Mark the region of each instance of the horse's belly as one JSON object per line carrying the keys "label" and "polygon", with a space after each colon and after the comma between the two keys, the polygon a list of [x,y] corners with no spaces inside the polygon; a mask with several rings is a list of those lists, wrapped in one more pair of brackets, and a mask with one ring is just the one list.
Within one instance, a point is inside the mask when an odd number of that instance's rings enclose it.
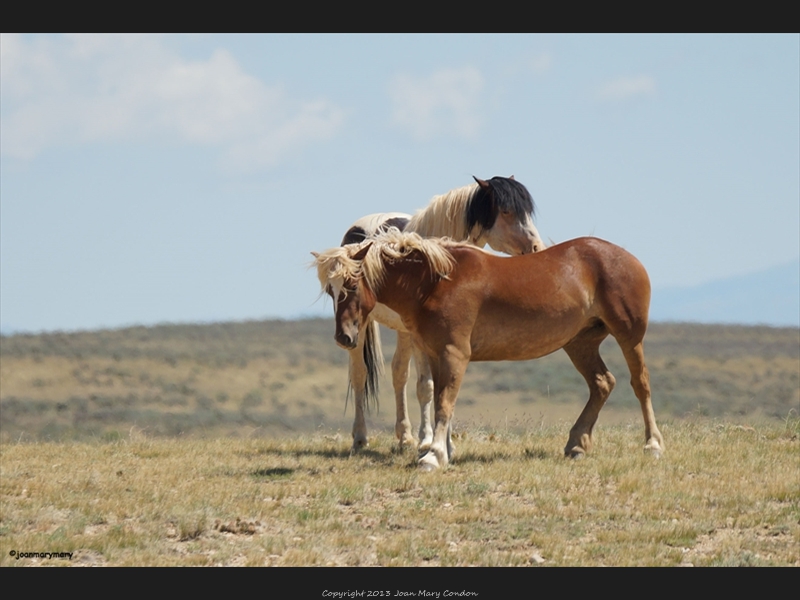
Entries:
{"label": "horse's belly", "polygon": [[517,360],[531,360],[550,354],[562,348],[579,332],[584,320],[572,318],[561,319],[543,315],[517,315],[516,318],[497,318],[481,319],[476,323],[471,336],[471,361]]}
{"label": "horse's belly", "polygon": [[561,349],[569,340],[561,341],[551,341],[547,343],[537,342],[533,343],[529,340],[511,339],[501,343],[473,343],[470,361],[503,361],[530,360],[542,357]]}
{"label": "horse's belly", "polygon": [[408,331],[406,327],[404,326],[400,317],[398,314],[383,304],[378,303],[371,313],[371,317],[378,322],[383,325],[390,328],[404,333]]}

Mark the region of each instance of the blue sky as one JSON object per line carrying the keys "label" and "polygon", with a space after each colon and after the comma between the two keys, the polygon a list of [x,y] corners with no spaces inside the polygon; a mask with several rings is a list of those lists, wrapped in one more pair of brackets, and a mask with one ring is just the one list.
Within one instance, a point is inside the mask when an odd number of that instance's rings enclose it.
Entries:
{"label": "blue sky", "polygon": [[583,235],[597,235],[631,250],[648,268],[654,289],[693,285],[773,268],[800,256],[800,35],[307,35],[47,36],[2,34],[0,52],[0,327],[4,332],[85,329],[143,324],[332,314],[330,303],[320,299],[308,252],[337,245],[349,224],[367,213],[417,210],[434,195],[471,182],[471,176],[514,175],[529,188],[538,206],[537,227],[545,240],[561,241]]}

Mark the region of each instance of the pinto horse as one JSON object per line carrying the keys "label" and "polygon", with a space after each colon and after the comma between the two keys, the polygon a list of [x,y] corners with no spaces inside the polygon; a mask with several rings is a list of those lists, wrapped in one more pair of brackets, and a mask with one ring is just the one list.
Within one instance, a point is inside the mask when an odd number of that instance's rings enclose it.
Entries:
{"label": "pinto horse", "polygon": [[430,363],[434,384],[435,427],[432,446],[418,461],[424,471],[446,466],[454,451],[448,432],[462,378],[470,361],[525,360],[538,358],[563,348],[586,381],[590,391],[588,402],[569,434],[565,455],[579,458],[591,449],[592,431],[600,411],[616,383],[599,354],[600,344],[610,333],[619,343],[631,374],[631,384],[640,403],[645,423],[645,449],[659,456],[665,445],[654,419],[648,373],[643,354],[643,340],[647,326],[650,297],[650,281],[642,264],[627,251],[601,239],[586,237],[564,242],[537,253],[503,258],[468,245],[423,238],[413,234],[390,231],[360,245],[334,249],[319,255],[316,262],[321,286],[336,290],[336,342],[348,350],[358,344],[359,335],[378,302],[394,310]]}
{"label": "pinto horse", "polygon": [[[348,229],[342,241],[342,246],[360,242],[391,227],[429,237],[448,237],[482,247],[487,244],[498,251],[514,255],[535,252],[545,247],[532,221],[534,203],[527,189],[512,177],[494,177],[486,181],[476,178],[474,183],[434,197],[427,206],[413,216],[402,213],[385,213],[369,215],[358,220]],[[419,432],[420,448],[428,448],[434,439],[429,407],[433,399],[433,384],[429,367],[423,354],[412,343],[411,336],[397,315],[384,305],[378,305],[365,324],[365,333],[350,350],[350,385],[355,394],[355,415],[353,429],[353,451],[367,446],[367,431],[364,413],[366,404],[377,402],[378,383],[383,366],[378,322],[398,332],[397,346],[392,363],[393,386],[395,392],[396,414],[395,432],[401,446],[415,444],[407,408],[406,385],[409,375],[409,362],[413,353],[418,377],[416,387],[421,417]]]}

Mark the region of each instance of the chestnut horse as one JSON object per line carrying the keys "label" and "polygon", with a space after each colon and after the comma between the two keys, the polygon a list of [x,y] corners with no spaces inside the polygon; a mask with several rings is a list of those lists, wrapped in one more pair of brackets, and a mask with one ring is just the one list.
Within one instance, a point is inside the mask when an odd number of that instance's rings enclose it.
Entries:
{"label": "chestnut horse", "polygon": [[[385,213],[369,215],[356,221],[343,236],[342,245],[358,243],[391,227],[414,232],[426,237],[448,237],[482,247],[487,244],[497,251],[515,255],[543,250],[544,245],[532,221],[534,205],[528,190],[512,177],[494,177],[486,181],[476,178],[476,182],[434,197],[427,206],[412,216],[401,213]],[[364,334],[350,351],[350,386],[355,396],[355,414],[352,434],[354,451],[368,445],[365,408],[368,403],[377,403],[378,381],[382,372],[383,362],[378,323],[396,330],[398,335],[392,370],[396,409],[395,433],[401,446],[415,444],[407,408],[406,385],[409,375],[409,362],[413,353],[417,374],[416,391],[420,408],[419,448],[428,448],[434,439],[429,407],[433,399],[433,383],[428,365],[423,353],[412,345],[411,337],[396,314],[384,306],[378,306],[365,325]]]}
{"label": "chestnut horse", "polygon": [[434,381],[435,428],[433,444],[418,462],[421,469],[430,470],[447,465],[454,451],[448,433],[460,385],[469,361],[520,360],[534,359],[563,348],[589,386],[589,400],[569,434],[565,455],[578,458],[590,450],[593,429],[601,409],[616,383],[599,354],[600,343],[610,334],[618,341],[630,371],[632,388],[641,405],[645,427],[645,449],[659,456],[665,446],[652,409],[648,370],[644,362],[643,341],[648,322],[650,287],[648,275],[640,262],[627,251],[601,239],[586,237],[564,242],[537,253],[502,258],[468,245],[424,238],[394,230],[359,245],[333,249],[316,257],[320,283],[336,296],[336,342],[349,350],[358,343],[359,333],[377,302],[385,305],[397,313],[419,347],[428,357]]}

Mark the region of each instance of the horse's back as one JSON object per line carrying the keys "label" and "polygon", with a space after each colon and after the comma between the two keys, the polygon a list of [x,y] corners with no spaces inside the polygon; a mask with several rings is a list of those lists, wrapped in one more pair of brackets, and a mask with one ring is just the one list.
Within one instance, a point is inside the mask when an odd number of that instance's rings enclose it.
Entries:
{"label": "horse's back", "polygon": [[[549,249],[535,255],[545,260],[530,261],[531,279],[554,292],[558,290],[565,297],[577,298],[586,303],[586,314],[600,319],[614,336],[641,338],[647,327],[651,294],[651,285],[646,269],[635,256],[623,248],[600,238],[582,237],[551,247],[555,251],[548,256]],[[536,270],[543,267],[544,272],[537,274]]]}
{"label": "horse's back", "polygon": [[646,285],[649,289],[649,279],[645,269],[639,260],[625,249],[603,239],[592,237],[580,237],[555,245],[536,253],[515,257],[491,257],[489,268],[501,278],[509,278],[532,285],[546,283],[556,284],[580,275],[584,280],[583,285],[606,285],[613,281],[619,283],[630,282],[631,285]]}
{"label": "horse's back", "polygon": [[616,279],[628,277],[632,277],[640,281],[646,280],[649,288],[649,278],[643,265],[635,256],[623,248],[600,238],[590,237],[580,237],[563,244],[577,248],[581,259],[592,266],[596,271],[606,277],[612,277]]}
{"label": "horse's back", "polygon": [[514,360],[535,358],[557,350],[582,330],[598,320],[609,323],[609,330],[630,330],[634,336],[642,335],[646,327],[650,293],[649,280],[642,264],[623,248],[597,238],[578,238],[532,254],[513,257],[502,257],[467,248],[452,248],[458,265],[449,282],[441,282],[443,302],[452,306],[452,314],[471,312],[473,360]]}
{"label": "horse's back", "polygon": [[376,213],[364,216],[353,223],[344,235],[341,245],[345,245],[355,243],[359,243],[379,232],[385,231],[392,227],[396,228],[403,231],[411,218],[410,214],[395,212],[388,213]]}

